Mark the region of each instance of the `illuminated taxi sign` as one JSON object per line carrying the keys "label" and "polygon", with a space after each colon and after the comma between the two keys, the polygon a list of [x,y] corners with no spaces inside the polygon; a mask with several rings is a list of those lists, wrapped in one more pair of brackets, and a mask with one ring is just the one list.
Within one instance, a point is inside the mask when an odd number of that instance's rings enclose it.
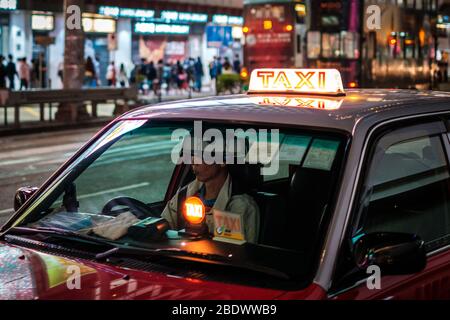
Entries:
{"label": "illuminated taxi sign", "polygon": [[281,106],[292,107],[307,108],[325,110],[335,110],[339,109],[344,99],[342,98],[327,98],[319,97],[321,98],[309,97],[301,97],[295,96],[291,97],[279,96],[280,97],[274,96],[261,96],[250,96],[251,101],[257,105],[266,106]]}
{"label": "illuminated taxi sign", "polygon": [[205,207],[202,201],[197,197],[190,197],[185,200],[183,214],[185,219],[189,224],[196,225],[200,224],[204,221],[206,213]]}
{"label": "illuminated taxi sign", "polygon": [[337,96],[346,94],[344,92],[341,76],[338,70],[334,69],[268,69],[255,69],[251,74],[249,86],[249,93],[289,93],[306,94],[329,95],[333,95]]}

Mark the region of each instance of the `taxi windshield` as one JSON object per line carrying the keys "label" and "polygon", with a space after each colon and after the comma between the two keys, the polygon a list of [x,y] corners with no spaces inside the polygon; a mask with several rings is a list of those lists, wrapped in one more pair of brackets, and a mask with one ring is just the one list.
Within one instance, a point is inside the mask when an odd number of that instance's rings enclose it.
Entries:
{"label": "taxi windshield", "polygon": [[330,217],[346,143],[345,136],[334,133],[246,124],[217,123],[204,121],[123,120],[116,123],[72,161],[36,199],[15,222],[14,227],[38,230],[63,230],[75,235],[104,240],[109,243],[150,250],[149,252],[170,253],[199,264],[213,260],[236,267],[245,266],[250,270],[286,275],[286,279],[306,279],[317,261],[321,245]]}

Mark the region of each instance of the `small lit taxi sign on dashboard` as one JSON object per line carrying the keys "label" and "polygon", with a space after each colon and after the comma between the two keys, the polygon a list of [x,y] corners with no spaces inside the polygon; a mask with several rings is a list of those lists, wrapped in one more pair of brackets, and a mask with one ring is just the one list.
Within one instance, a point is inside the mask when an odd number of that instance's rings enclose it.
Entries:
{"label": "small lit taxi sign on dashboard", "polygon": [[318,95],[337,96],[345,95],[342,82],[341,76],[338,70],[334,69],[285,69],[267,68],[263,69],[256,69],[251,72],[248,94],[263,93],[270,93]]}

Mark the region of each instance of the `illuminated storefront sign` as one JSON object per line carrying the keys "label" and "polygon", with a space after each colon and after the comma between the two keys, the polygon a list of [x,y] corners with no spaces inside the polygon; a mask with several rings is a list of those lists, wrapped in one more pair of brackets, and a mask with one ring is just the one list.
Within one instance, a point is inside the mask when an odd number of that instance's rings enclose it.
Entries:
{"label": "illuminated storefront sign", "polygon": [[232,28],[232,35],[233,39],[241,39],[243,36],[243,32],[242,27],[234,26]]}
{"label": "illuminated storefront sign", "polygon": [[0,10],[16,10],[17,8],[17,0],[0,0]]}
{"label": "illuminated storefront sign", "polygon": [[99,9],[98,13],[104,15],[113,17],[134,18],[154,18],[155,12],[154,10],[137,9],[127,8],[122,8],[111,6],[100,6]]}
{"label": "illuminated storefront sign", "polygon": [[135,25],[134,30],[136,33],[151,34],[189,34],[190,29],[189,25],[164,24],[159,23],[145,22],[137,22]]}
{"label": "illuminated storefront sign", "polygon": [[196,22],[203,23],[207,22],[208,18],[208,14],[195,13],[183,12],[171,11],[167,10],[161,12],[161,19],[174,21],[187,22]]}
{"label": "illuminated storefront sign", "polygon": [[106,33],[114,33],[116,30],[116,21],[112,19],[97,18],[93,18],[83,17],[82,22],[83,24],[83,28],[85,32]]}
{"label": "illuminated storefront sign", "polygon": [[54,28],[54,16],[52,15],[41,15],[33,14],[31,18],[32,18],[32,30],[41,31],[52,31]]}
{"label": "illuminated storefront sign", "polygon": [[212,20],[213,23],[231,25],[243,25],[243,17],[235,16],[230,16],[226,15],[216,14],[217,15],[213,15]]}

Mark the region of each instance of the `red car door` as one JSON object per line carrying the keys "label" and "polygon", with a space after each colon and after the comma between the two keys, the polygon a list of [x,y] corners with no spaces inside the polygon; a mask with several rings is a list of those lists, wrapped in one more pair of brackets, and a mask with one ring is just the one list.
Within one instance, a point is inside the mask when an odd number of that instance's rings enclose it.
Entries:
{"label": "red car door", "polygon": [[[335,277],[329,298],[334,299],[450,299],[450,168],[449,164],[450,146],[447,134],[443,132],[445,128],[441,122],[432,122],[421,125],[398,127],[376,140],[376,145],[371,149],[367,169],[363,174],[361,183],[363,189],[355,200],[353,212],[355,218],[341,252]],[[425,269],[414,274],[398,275],[383,274],[383,269],[371,270],[360,270],[352,262],[352,245],[361,237],[374,232],[400,232],[419,236],[424,242],[424,247],[427,253],[427,261]]]}

